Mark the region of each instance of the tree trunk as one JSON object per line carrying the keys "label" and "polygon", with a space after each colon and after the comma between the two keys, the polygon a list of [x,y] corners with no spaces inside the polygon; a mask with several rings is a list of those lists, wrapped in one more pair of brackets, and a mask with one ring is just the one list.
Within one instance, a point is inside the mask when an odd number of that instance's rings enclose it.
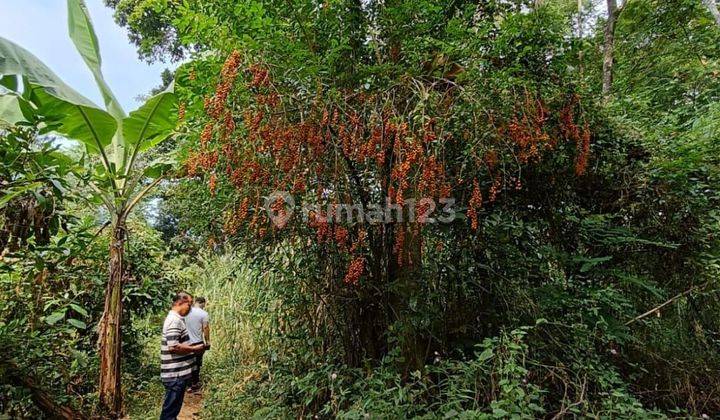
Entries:
{"label": "tree trunk", "polygon": [[400,231],[396,231],[394,235],[403,235],[403,247],[389,261],[388,273],[389,277],[388,284],[392,284],[387,309],[391,322],[395,324],[398,343],[403,360],[401,367],[405,376],[416,370],[423,369],[425,358],[423,340],[420,333],[416,329],[413,323],[413,309],[409,301],[417,295],[420,287],[420,280],[422,263],[421,258],[421,235],[419,231],[420,226],[407,224]]}
{"label": "tree trunk", "polygon": [[387,352],[386,332],[388,323],[385,305],[385,297],[384,289],[386,285],[384,260],[385,261],[387,249],[392,243],[385,234],[374,234],[370,233],[368,238],[370,247],[370,254],[367,262],[369,287],[358,288],[356,304],[347,306],[346,318],[347,322],[345,336],[347,337],[344,350],[345,363],[353,367],[362,367],[367,360],[379,361]]}
{"label": "tree trunk", "polygon": [[121,372],[121,326],[122,304],[122,292],[124,268],[124,247],[126,236],[125,219],[119,219],[113,226],[112,240],[110,246],[110,267],[109,278],[105,298],[104,312],[99,327],[100,374],[99,389],[100,408],[110,417],[117,418],[122,415]]}
{"label": "tree trunk", "polygon": [[[578,39],[582,46],[583,40],[583,10],[582,8],[583,4],[582,0],[577,0],[578,18],[577,22],[578,28]],[[579,74],[581,79],[583,78],[584,70],[583,59],[584,55],[583,53],[583,49],[581,46],[578,53],[578,62]]]}
{"label": "tree trunk", "polygon": [[708,10],[714,18],[718,26],[720,26],[720,12],[716,3],[716,0],[703,0],[703,4],[704,3]]}
{"label": "tree trunk", "polygon": [[603,82],[602,91],[605,101],[609,99],[613,81],[614,51],[614,43],[616,22],[619,15],[619,11],[616,0],[607,0],[608,17],[607,20],[604,33],[603,69]]}

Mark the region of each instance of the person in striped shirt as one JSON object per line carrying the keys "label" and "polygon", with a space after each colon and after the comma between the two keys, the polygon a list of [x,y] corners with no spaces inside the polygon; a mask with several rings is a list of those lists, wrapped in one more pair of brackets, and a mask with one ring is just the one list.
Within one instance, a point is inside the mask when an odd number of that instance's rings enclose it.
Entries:
{"label": "person in striped shirt", "polygon": [[185,392],[193,371],[196,355],[203,352],[205,348],[205,344],[191,345],[189,341],[189,335],[183,317],[189,313],[192,305],[192,296],[184,292],[180,292],[174,295],[172,307],[164,321],[161,346],[161,379],[166,390],[160,420],[172,420],[176,419],[181,410]]}

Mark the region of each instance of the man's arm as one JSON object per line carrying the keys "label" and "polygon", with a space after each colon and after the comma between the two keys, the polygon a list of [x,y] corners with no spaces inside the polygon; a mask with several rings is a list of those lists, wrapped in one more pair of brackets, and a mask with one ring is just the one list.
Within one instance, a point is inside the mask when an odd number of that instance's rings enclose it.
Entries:
{"label": "man's arm", "polygon": [[166,341],[167,349],[171,354],[189,354],[199,352],[204,349],[204,345],[192,345],[180,342],[180,340],[186,333],[184,323],[176,322],[168,326],[167,330],[164,330],[163,334]]}
{"label": "man's arm", "polygon": [[168,348],[168,352],[175,354],[188,354],[200,352],[204,349],[204,344],[191,345],[183,343],[180,343]]}
{"label": "man's arm", "polygon": [[206,323],[203,327],[203,331],[205,344],[209,345],[210,343],[210,327],[209,323]]}

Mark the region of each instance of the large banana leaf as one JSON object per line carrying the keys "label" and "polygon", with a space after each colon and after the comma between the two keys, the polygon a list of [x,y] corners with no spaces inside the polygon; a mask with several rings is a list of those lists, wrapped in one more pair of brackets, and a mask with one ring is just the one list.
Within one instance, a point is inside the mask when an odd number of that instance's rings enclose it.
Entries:
{"label": "large banana leaf", "polygon": [[38,114],[46,116],[51,127],[60,134],[66,137],[80,141],[86,145],[89,151],[102,153],[104,147],[109,145],[118,128],[116,119],[67,85],[35,56],[23,48],[8,40],[0,37],[0,75],[22,75],[27,82],[25,87],[33,101],[38,107]]}
{"label": "large banana leaf", "polygon": [[18,89],[18,79],[15,75],[11,75],[7,76],[0,75],[0,86],[1,86],[12,91],[17,91]]}
{"label": "large banana leaf", "polygon": [[175,127],[177,122],[177,111],[176,113],[177,100],[176,95],[172,92],[172,84],[169,89],[154,96],[149,99],[138,109],[130,113],[130,116],[123,120],[123,135],[128,144],[132,144],[140,151],[146,150],[154,146],[165,139]]}
{"label": "large banana leaf", "polygon": [[13,95],[4,95],[0,97],[0,128],[3,124],[12,125],[25,120],[20,109],[18,97]]}
{"label": "large banana leaf", "polygon": [[[68,14],[68,25],[69,35],[81,56],[92,73],[103,98],[107,111],[117,120],[118,126],[126,115],[119,102],[106,82],[102,73],[102,59],[100,54],[99,43],[86,5],[84,0],[67,0]],[[122,134],[122,130],[118,130],[112,140],[112,153],[109,157],[111,163],[119,170],[125,166],[127,157],[124,140]]]}
{"label": "large banana leaf", "polygon": [[16,92],[11,91],[0,84],[0,129],[3,124],[13,125],[19,122],[22,122],[27,120],[23,113],[22,107],[25,100],[19,96]]}
{"label": "large banana leaf", "polygon": [[101,70],[102,64],[98,40],[95,32],[86,6],[84,0],[68,0],[67,4],[68,8],[68,25],[69,35],[81,56],[91,71],[100,90],[104,100],[108,112],[117,119],[120,120],[125,117],[125,113],[105,80]]}

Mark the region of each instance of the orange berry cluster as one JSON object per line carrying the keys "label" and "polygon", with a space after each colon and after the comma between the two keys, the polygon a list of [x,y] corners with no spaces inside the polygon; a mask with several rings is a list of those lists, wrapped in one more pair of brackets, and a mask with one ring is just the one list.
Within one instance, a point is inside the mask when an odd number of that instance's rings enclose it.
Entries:
{"label": "orange berry cluster", "polygon": [[522,111],[519,116],[515,115],[506,127],[501,128],[502,134],[506,134],[516,146],[517,150],[517,158],[520,163],[537,162],[541,156],[541,152],[545,149],[554,149],[555,143],[547,133],[545,129],[545,124],[547,120],[547,113],[544,103],[541,98],[535,99],[530,93],[526,92]]}
{"label": "orange berry cluster", "polygon": [[580,176],[585,174],[587,166],[589,153],[590,149],[590,131],[586,122],[583,128],[583,130],[581,138],[576,139],[576,143],[577,155],[575,161],[575,171],[576,175]]}
{"label": "orange berry cluster", "polygon": [[[454,186],[470,190],[467,214],[471,229],[477,230],[484,197],[481,180],[484,175],[492,180],[485,199],[490,203],[496,200],[505,178],[516,191],[523,187],[520,179],[507,176],[507,162],[531,163],[540,160],[542,153],[555,147],[547,106],[541,98],[526,92],[508,118],[487,113],[489,127],[500,126],[488,129],[490,143],[481,145],[482,154],[474,158],[478,168],[469,185],[446,164],[454,158],[446,156],[474,139],[472,128],[460,129],[457,142],[449,132],[451,124],[439,115],[412,119],[375,94],[365,92],[338,91],[331,97],[325,97],[321,89],[303,105],[298,106],[297,92],[285,95],[264,64],[255,62],[240,73],[240,54],[234,51],[226,60],[214,95],[205,101],[205,109],[209,118],[201,133],[199,151],[190,153],[187,162],[189,176],[208,172],[210,190],[214,195],[221,181],[235,188],[240,203],[225,222],[227,234],[239,233],[239,223],[247,220],[251,209],[253,214],[248,222],[248,232],[263,238],[268,232],[268,223],[259,198],[275,191],[290,191],[297,198],[315,204],[355,202],[358,198],[387,200],[387,204],[405,205],[410,198],[450,198]],[[347,283],[355,284],[364,272],[363,239],[366,232],[358,225],[331,220],[335,209],[328,209],[326,214],[319,210],[312,213],[308,227],[297,224],[282,231],[287,234],[312,232],[317,245],[334,245],[337,251],[352,258],[345,277]],[[431,209],[429,202],[420,201],[416,222],[394,222],[393,252],[399,265],[409,262],[404,249],[408,231],[414,235],[413,244],[422,243],[421,229]],[[576,141],[578,148],[575,171],[584,173],[589,149],[589,130],[580,131],[575,124],[571,106],[560,117],[561,134]],[[242,74],[244,94],[229,101],[238,74]],[[276,202],[270,206],[279,216],[284,214],[284,203]],[[453,95],[445,95],[443,104],[450,110]],[[502,147],[501,141],[508,141],[512,147]],[[276,230],[269,230],[272,235],[281,234]]]}
{"label": "orange berry cluster", "polygon": [[241,54],[237,51],[233,51],[224,63],[221,74],[221,79],[216,88],[216,91],[214,96],[206,110],[209,116],[215,120],[219,120],[222,117],[226,107],[226,102],[230,92],[235,82],[241,60]]}
{"label": "orange berry cluster", "polygon": [[188,176],[193,177],[199,175],[201,170],[204,171],[209,171],[216,167],[219,159],[219,154],[216,150],[212,152],[202,151],[200,152],[192,152],[188,155],[185,165],[186,163],[187,172]]}
{"label": "orange berry cluster", "polygon": [[209,190],[212,196],[215,196],[216,192],[217,182],[217,177],[216,173],[212,173],[210,177],[208,182],[209,188]]}
{"label": "orange berry cluster", "polygon": [[363,257],[359,256],[352,259],[348,267],[347,272],[344,278],[344,283],[349,284],[356,285],[364,272],[365,260]]}
{"label": "orange berry cluster", "polygon": [[252,80],[249,85],[253,87],[265,87],[269,86],[270,82],[269,73],[266,67],[259,64],[252,64],[248,70],[252,76]]}
{"label": "orange berry cluster", "polygon": [[314,229],[318,243],[326,243],[330,241],[333,236],[332,232],[332,228],[329,222],[326,214],[321,211],[310,213],[310,220],[309,224],[310,228]]}
{"label": "orange berry cluster", "polygon": [[582,129],[575,122],[574,108],[580,103],[578,98],[575,94],[569,103],[560,110],[560,127],[561,133],[567,140],[574,141],[576,145],[575,172],[576,176],[582,176],[586,171],[589,155],[591,134],[587,122],[584,123]]}
{"label": "orange berry cluster", "polygon": [[467,215],[471,222],[471,227],[474,231],[478,229],[478,212],[482,206],[483,202],[482,193],[480,189],[479,181],[476,178],[473,182],[473,188],[471,198],[470,197],[467,213]]}

